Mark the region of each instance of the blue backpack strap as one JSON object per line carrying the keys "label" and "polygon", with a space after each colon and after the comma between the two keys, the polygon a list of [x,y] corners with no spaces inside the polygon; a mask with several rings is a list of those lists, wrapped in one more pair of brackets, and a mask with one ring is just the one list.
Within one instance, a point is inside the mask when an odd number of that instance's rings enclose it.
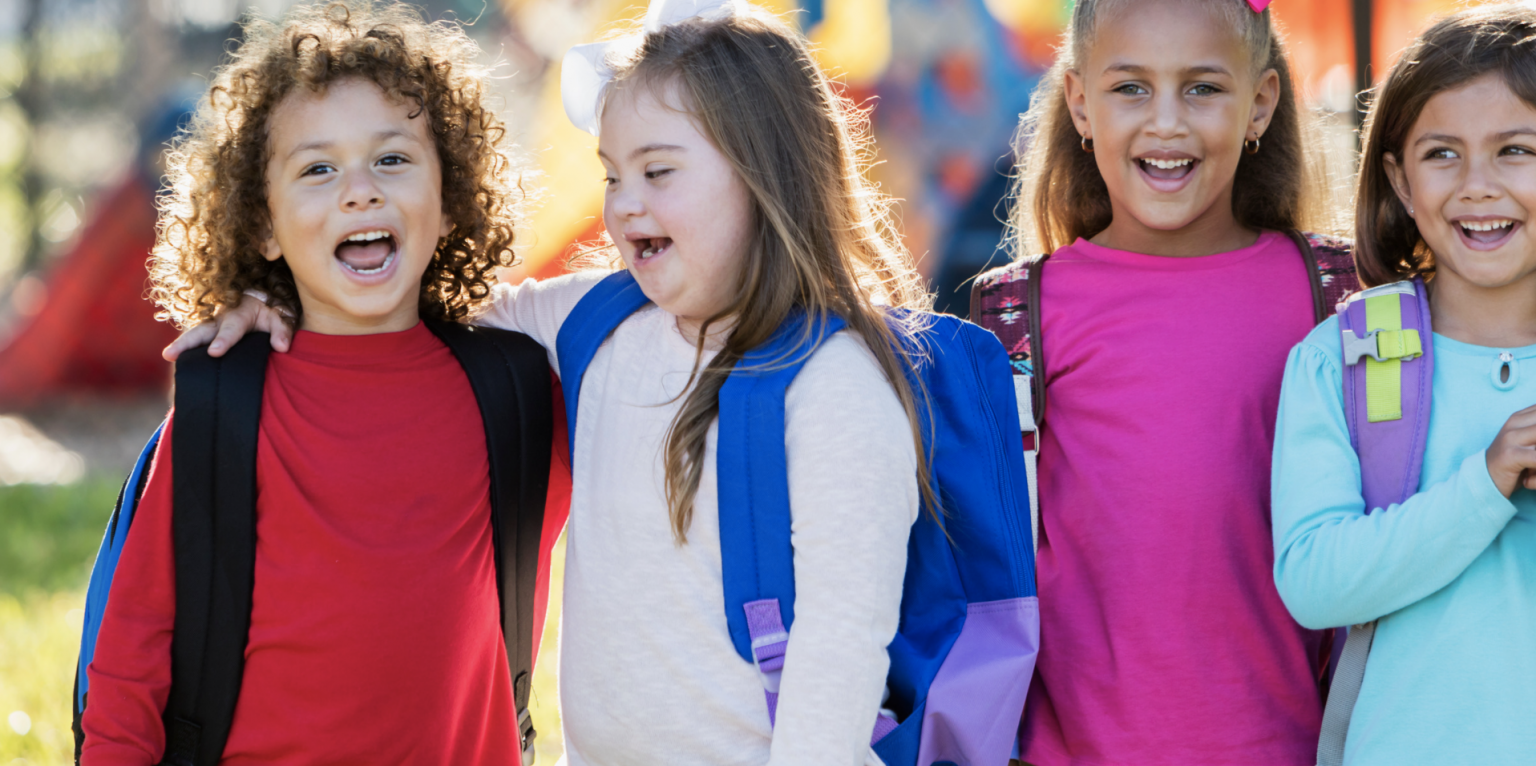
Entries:
{"label": "blue backpack strap", "polygon": [[[1352,442],[1359,457],[1366,514],[1405,500],[1417,492],[1426,448],[1433,378],[1433,342],[1427,291],[1420,278],[1367,289],[1347,302],[1338,314],[1343,355],[1343,404]],[[1317,760],[1319,766],[1342,766],[1350,718],[1361,687],[1376,625],[1372,622],[1351,627],[1339,657],[1325,709]]]}
{"label": "blue backpack strap", "polygon": [[161,423],[142,450],[123,486],[108,524],[90,576],[84,611],[84,623],[73,691],[73,729],[75,737],[75,758],[78,763],[83,745],[81,722],[87,699],[89,680],[86,670],[93,659],[97,640],[116,568],[145,486],[150,464],[157,449],[165,425]]}
{"label": "blue backpack strap", "polygon": [[[777,698],[795,602],[791,517],[785,441],[786,425],[785,398],[788,387],[810,358],[810,351],[846,325],[839,316],[810,317],[798,312],[785,321],[769,340],[743,357],[720,390],[717,456],[717,474],[724,599],[729,632],[738,654],[757,667],[763,684],[771,725],[776,721]],[[881,714],[875,722],[870,742],[877,742],[897,727],[895,719]]]}
{"label": "blue backpack strap", "polygon": [[628,270],[620,270],[603,279],[584,295],[561,325],[556,337],[556,350],[567,416],[568,439],[574,466],[578,401],[582,381],[586,370],[602,343],[627,317],[650,302]]}

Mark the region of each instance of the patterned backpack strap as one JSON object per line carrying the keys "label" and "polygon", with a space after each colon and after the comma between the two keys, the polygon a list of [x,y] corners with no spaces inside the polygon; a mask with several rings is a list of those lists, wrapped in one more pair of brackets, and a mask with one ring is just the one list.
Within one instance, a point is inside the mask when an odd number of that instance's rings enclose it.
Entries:
{"label": "patterned backpack strap", "polygon": [[1014,375],[1013,380],[1027,474],[1033,540],[1037,550],[1040,535],[1037,481],[1038,431],[1043,422],[1046,401],[1043,346],[1041,338],[1040,286],[1046,254],[984,273],[976,279],[971,296],[971,320],[996,334],[1007,350]]}
{"label": "patterned backpack strap", "polygon": [[1293,231],[1288,233],[1308,263],[1314,296],[1314,321],[1321,324],[1347,298],[1361,289],[1352,252],[1352,243],[1348,240],[1311,233]]}

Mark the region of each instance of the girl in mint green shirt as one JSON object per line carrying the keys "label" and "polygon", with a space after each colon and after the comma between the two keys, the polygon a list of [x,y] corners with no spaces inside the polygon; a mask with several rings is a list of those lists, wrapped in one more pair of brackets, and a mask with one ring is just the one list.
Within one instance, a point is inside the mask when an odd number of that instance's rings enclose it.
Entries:
{"label": "girl in mint green shirt", "polygon": [[1536,9],[1511,5],[1466,10],[1435,25],[1405,52],[1381,88],[1369,116],[1358,198],[1356,256],[1363,282],[1373,285],[1426,275],[1435,334],[1431,420],[1418,493],[1400,505],[1366,510],[1361,493],[1360,467],[1343,410],[1341,345],[1337,317],[1322,324],[1291,352],[1283,385],[1274,453],[1273,496],[1276,582],[1285,604],[1304,627],[1321,628],[1379,621],[1360,693],[1351,717],[1345,747],[1345,764],[1536,764],[1536,491],[1536,301],[1536,144],[1536,56],[1525,41],[1536,38]]}

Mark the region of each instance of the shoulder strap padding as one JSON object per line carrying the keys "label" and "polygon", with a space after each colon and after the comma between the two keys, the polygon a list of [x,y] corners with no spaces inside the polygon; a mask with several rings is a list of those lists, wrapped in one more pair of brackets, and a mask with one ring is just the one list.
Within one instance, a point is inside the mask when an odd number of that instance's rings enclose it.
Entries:
{"label": "shoulder strap padding", "polygon": [[534,649],[540,637],[534,635],[534,606],[539,567],[539,550],[548,485],[553,427],[552,392],[547,353],[525,334],[448,322],[428,321],[428,326],[450,349],[466,372],[482,415],[491,470],[491,502],[494,514],[493,535],[503,633],[518,713],[528,708]]}
{"label": "shoulder strap padding", "polygon": [[836,316],[809,318],[798,311],[786,319],[768,340],[742,357],[719,391],[717,461],[716,470],[723,587],[728,628],[735,649],[745,661],[755,662],[745,603],[777,599],[784,631],[794,622],[795,588],[787,464],[785,395],[789,386],[821,343],[846,325]]}
{"label": "shoulder strap padding", "polygon": [[565,402],[568,440],[572,457],[576,446],[578,404],[585,371],[607,337],[629,316],[650,302],[628,270],[620,270],[603,279],[584,295],[563,322],[557,334],[556,349],[562,389]]}
{"label": "shoulder strap padding", "polygon": [[177,766],[213,766],[221,759],[240,689],[249,628],[255,557],[255,475],[257,438],[269,344],[267,333],[250,333],[217,359],[200,347],[183,353],[176,366],[173,455],[173,534],[176,574],[176,607],[172,648],[172,683],[164,716],[167,739],[165,762]]}

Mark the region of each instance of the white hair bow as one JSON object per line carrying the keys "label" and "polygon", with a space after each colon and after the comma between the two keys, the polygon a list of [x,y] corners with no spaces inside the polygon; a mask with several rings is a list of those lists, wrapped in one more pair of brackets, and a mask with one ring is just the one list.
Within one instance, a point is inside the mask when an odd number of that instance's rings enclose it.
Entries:
{"label": "white hair bow", "polygon": [[[615,76],[607,58],[623,40],[574,45],[563,58],[561,78],[562,101],[567,115],[575,126],[594,135],[599,133],[598,107],[605,88]],[[737,0],[652,0],[645,16],[642,29],[646,33],[655,33],[666,27],[694,18],[713,20],[733,17],[737,12]]]}

